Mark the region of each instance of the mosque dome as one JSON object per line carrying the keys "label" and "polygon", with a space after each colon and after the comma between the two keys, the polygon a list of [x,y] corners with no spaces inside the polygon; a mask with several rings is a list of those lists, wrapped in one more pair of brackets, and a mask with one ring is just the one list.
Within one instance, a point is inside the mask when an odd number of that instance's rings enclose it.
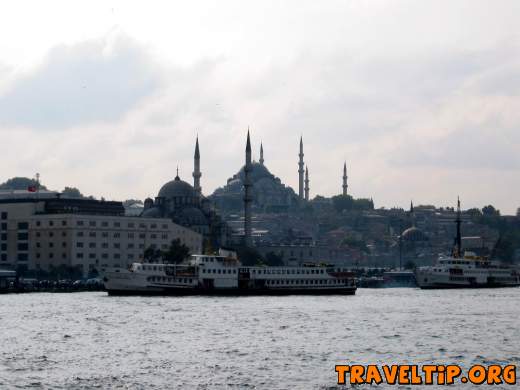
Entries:
{"label": "mosque dome", "polygon": [[178,198],[185,198],[198,197],[192,185],[180,179],[177,175],[175,179],[163,185],[159,192],[158,197],[169,199]]}
{"label": "mosque dome", "polygon": [[[263,178],[274,179],[274,175],[270,173],[266,166],[257,162],[252,162],[251,165],[250,177],[253,183]],[[238,176],[242,182],[245,180],[245,166],[243,166],[238,173]]]}
{"label": "mosque dome", "polygon": [[427,241],[429,239],[428,238],[421,230],[414,226],[412,226],[404,231],[401,236],[404,241],[413,242]]}
{"label": "mosque dome", "polygon": [[162,213],[161,210],[157,207],[151,207],[146,209],[141,213],[141,217],[155,218],[159,218],[162,217]]}

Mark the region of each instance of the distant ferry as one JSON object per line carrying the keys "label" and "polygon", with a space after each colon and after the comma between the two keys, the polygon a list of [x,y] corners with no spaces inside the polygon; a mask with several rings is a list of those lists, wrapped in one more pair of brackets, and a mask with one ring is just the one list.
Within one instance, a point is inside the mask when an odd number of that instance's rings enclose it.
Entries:
{"label": "distant ferry", "polygon": [[253,266],[245,267],[236,258],[223,255],[192,255],[188,261],[182,264],[144,263],[133,263],[129,269],[110,269],[105,272],[103,279],[106,290],[111,295],[195,295],[199,294],[216,295],[279,295],[302,294],[316,295],[321,294],[338,294],[351,295],[355,294],[356,286],[354,275],[344,269],[330,266],[276,267]]}
{"label": "distant ferry", "polygon": [[416,277],[418,285],[423,289],[444,288],[474,288],[497,287],[515,287],[520,285],[520,273],[515,269],[497,262],[482,258],[467,253],[461,257],[440,257],[434,266],[416,268]]}
{"label": "distant ferry", "polygon": [[457,226],[457,235],[455,239],[455,247],[450,256],[441,256],[433,266],[421,267],[417,268],[415,272],[418,286],[423,289],[454,288],[476,288],[499,287],[515,287],[520,285],[520,275],[519,270],[496,261],[492,261],[484,257],[478,257],[474,253],[468,252],[462,253],[461,246],[461,234],[460,201],[458,201],[457,216],[456,222]]}

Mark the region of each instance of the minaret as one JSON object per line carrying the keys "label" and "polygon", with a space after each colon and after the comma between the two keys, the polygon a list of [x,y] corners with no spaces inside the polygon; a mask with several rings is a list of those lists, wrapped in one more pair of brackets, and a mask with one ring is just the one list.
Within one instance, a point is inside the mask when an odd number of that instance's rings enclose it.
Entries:
{"label": "minaret", "polygon": [[305,200],[308,201],[309,201],[309,181],[308,168],[306,165],[305,174]]}
{"label": "minaret", "polygon": [[244,188],[245,192],[244,197],[244,244],[247,246],[252,246],[252,238],[251,215],[251,205],[252,201],[251,190],[252,184],[249,175],[251,171],[251,148],[249,130],[248,128],[246,148],[246,161],[244,169],[245,176],[244,181]]}
{"label": "minaret", "polygon": [[457,216],[455,221],[456,223],[456,237],[455,239],[456,253],[454,257],[460,257],[462,256],[461,239],[461,212],[460,203],[460,199],[458,196],[457,203],[457,212],[456,216]]}
{"label": "minaret", "polygon": [[302,136],[300,139],[300,144],[299,161],[298,165],[299,167],[298,171],[299,175],[299,197],[302,201],[304,198],[304,163],[303,159],[304,155],[303,150],[303,145]]}
{"label": "minaret", "polygon": [[200,168],[200,154],[199,149],[198,136],[197,135],[196,141],[194,157],[194,169],[193,173],[194,183],[194,189],[200,196],[201,192],[200,179],[201,175]]}
{"label": "minaret", "polygon": [[260,152],[260,156],[259,163],[262,165],[264,165],[263,150],[263,146],[261,141]]}
{"label": "minaret", "polygon": [[343,176],[343,182],[342,186],[343,192],[343,196],[346,196],[347,194],[348,187],[347,178],[348,180],[347,171],[346,162],[344,163]]}

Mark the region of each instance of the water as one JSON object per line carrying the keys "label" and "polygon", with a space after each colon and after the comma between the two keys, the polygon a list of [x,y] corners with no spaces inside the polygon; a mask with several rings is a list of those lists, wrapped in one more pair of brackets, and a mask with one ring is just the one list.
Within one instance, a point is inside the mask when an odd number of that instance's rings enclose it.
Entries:
{"label": "water", "polygon": [[457,363],[466,368],[473,364],[520,364],[520,289],[422,291],[403,288],[399,289],[359,289],[356,296],[223,297],[109,297],[105,293],[91,292],[63,294],[41,293],[0,296],[0,389],[25,388],[79,389],[96,388],[147,389],[335,389],[337,377],[333,367],[337,364]]}

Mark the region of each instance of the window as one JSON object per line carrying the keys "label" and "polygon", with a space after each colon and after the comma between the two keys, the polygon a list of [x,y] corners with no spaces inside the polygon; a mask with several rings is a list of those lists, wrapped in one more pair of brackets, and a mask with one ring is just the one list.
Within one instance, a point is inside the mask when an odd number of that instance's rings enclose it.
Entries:
{"label": "window", "polygon": [[94,259],[96,257],[95,254],[96,253],[89,253],[89,257],[90,259]]}
{"label": "window", "polygon": [[114,224],[114,227],[119,228],[120,226],[120,222],[114,222],[113,226]]}
{"label": "window", "polygon": [[28,240],[28,233],[18,233],[17,237],[18,239],[19,240],[24,241]]}
{"label": "window", "polygon": [[164,239],[168,239],[168,235],[166,234],[162,234],[161,238]]}
{"label": "window", "polygon": [[102,228],[103,227],[108,227],[108,222],[104,221],[101,223]]}
{"label": "window", "polygon": [[83,253],[77,253],[76,256],[76,258],[83,258]]}
{"label": "window", "polygon": [[84,221],[80,220],[77,221],[77,226],[84,226]]}
{"label": "window", "polygon": [[7,261],[7,254],[1,254],[1,261]]}
{"label": "window", "polygon": [[66,237],[67,235],[67,234],[64,230],[62,233],[62,237]]}
{"label": "window", "polygon": [[49,246],[50,248],[54,247],[54,243],[53,242],[49,242]]}
{"label": "window", "polygon": [[139,249],[144,249],[144,244],[139,244]]}
{"label": "window", "polygon": [[162,229],[168,229],[168,225],[166,224],[162,224]]}
{"label": "window", "polygon": [[67,245],[66,244],[66,242],[62,242],[62,246],[64,249]]}
{"label": "window", "polygon": [[76,245],[76,247],[81,248],[83,248],[83,242],[77,242]]}
{"label": "window", "polygon": [[1,243],[1,249],[2,251],[6,251],[7,249],[7,244],[3,243],[2,245]]}
{"label": "window", "polygon": [[17,246],[18,251],[27,251],[28,249],[28,244],[26,243],[19,243]]}
{"label": "window", "polygon": [[36,247],[39,248],[41,247],[41,243],[40,242],[36,242]]}
{"label": "window", "polygon": [[107,259],[108,258],[108,254],[106,253],[104,253],[101,255],[102,259]]}
{"label": "window", "polygon": [[28,254],[26,253],[19,253],[17,256],[17,260],[20,261],[27,261],[28,259]]}
{"label": "window", "polygon": [[120,238],[120,234],[121,233],[118,232],[114,233],[114,238]]}
{"label": "window", "polygon": [[39,226],[41,225],[41,222],[40,221],[36,221],[36,226],[40,227]]}
{"label": "window", "polygon": [[53,237],[54,236],[54,232],[49,232],[49,237]]}
{"label": "window", "polygon": [[128,233],[128,238],[132,238],[133,240],[134,236],[134,233]]}
{"label": "window", "polygon": [[62,253],[62,259],[66,259],[66,253]]}
{"label": "window", "polygon": [[18,225],[17,224],[19,230],[27,230],[28,228],[28,223],[26,222],[19,222]]}
{"label": "window", "polygon": [[154,223],[153,222],[150,226],[151,229],[156,229],[157,227],[158,226]]}
{"label": "window", "polygon": [[7,223],[2,223],[0,226],[2,230],[7,230]]}
{"label": "window", "polygon": [[107,238],[108,236],[108,232],[102,232],[102,237]]}
{"label": "window", "polygon": [[91,242],[90,244],[89,242],[89,248],[95,248],[96,247],[96,243],[95,242]]}
{"label": "window", "polygon": [[67,221],[64,220],[61,222],[62,226],[66,226],[67,225]]}
{"label": "window", "polygon": [[83,237],[84,236],[84,232],[82,231],[78,231],[76,235],[78,236],[76,237]]}
{"label": "window", "polygon": [[128,243],[127,249],[128,248],[129,249],[133,249],[134,248],[134,244],[132,243]]}
{"label": "window", "polygon": [[146,237],[144,233],[140,233],[139,236],[139,238],[144,239]]}
{"label": "window", "polygon": [[54,221],[50,220],[49,222],[49,226],[54,226]]}
{"label": "window", "polygon": [[128,223],[128,228],[134,228],[135,226],[135,224],[133,223]]}
{"label": "window", "polygon": [[157,237],[157,235],[155,234],[151,234],[150,238],[152,239],[156,239]]}
{"label": "window", "polygon": [[96,237],[96,232],[89,232],[89,237]]}
{"label": "window", "polygon": [[114,243],[114,248],[119,249],[120,247],[120,243]]}
{"label": "window", "polygon": [[106,248],[104,249],[108,248],[109,244],[108,246],[108,243],[104,242],[103,244],[102,242],[102,248]]}
{"label": "window", "polygon": [[7,212],[1,212],[1,218],[2,220],[6,220],[7,218]]}
{"label": "window", "polygon": [[96,226],[96,221],[89,221],[89,226],[94,227]]}
{"label": "window", "polygon": [[118,253],[114,254],[114,259],[120,259],[120,255],[121,254]]}

